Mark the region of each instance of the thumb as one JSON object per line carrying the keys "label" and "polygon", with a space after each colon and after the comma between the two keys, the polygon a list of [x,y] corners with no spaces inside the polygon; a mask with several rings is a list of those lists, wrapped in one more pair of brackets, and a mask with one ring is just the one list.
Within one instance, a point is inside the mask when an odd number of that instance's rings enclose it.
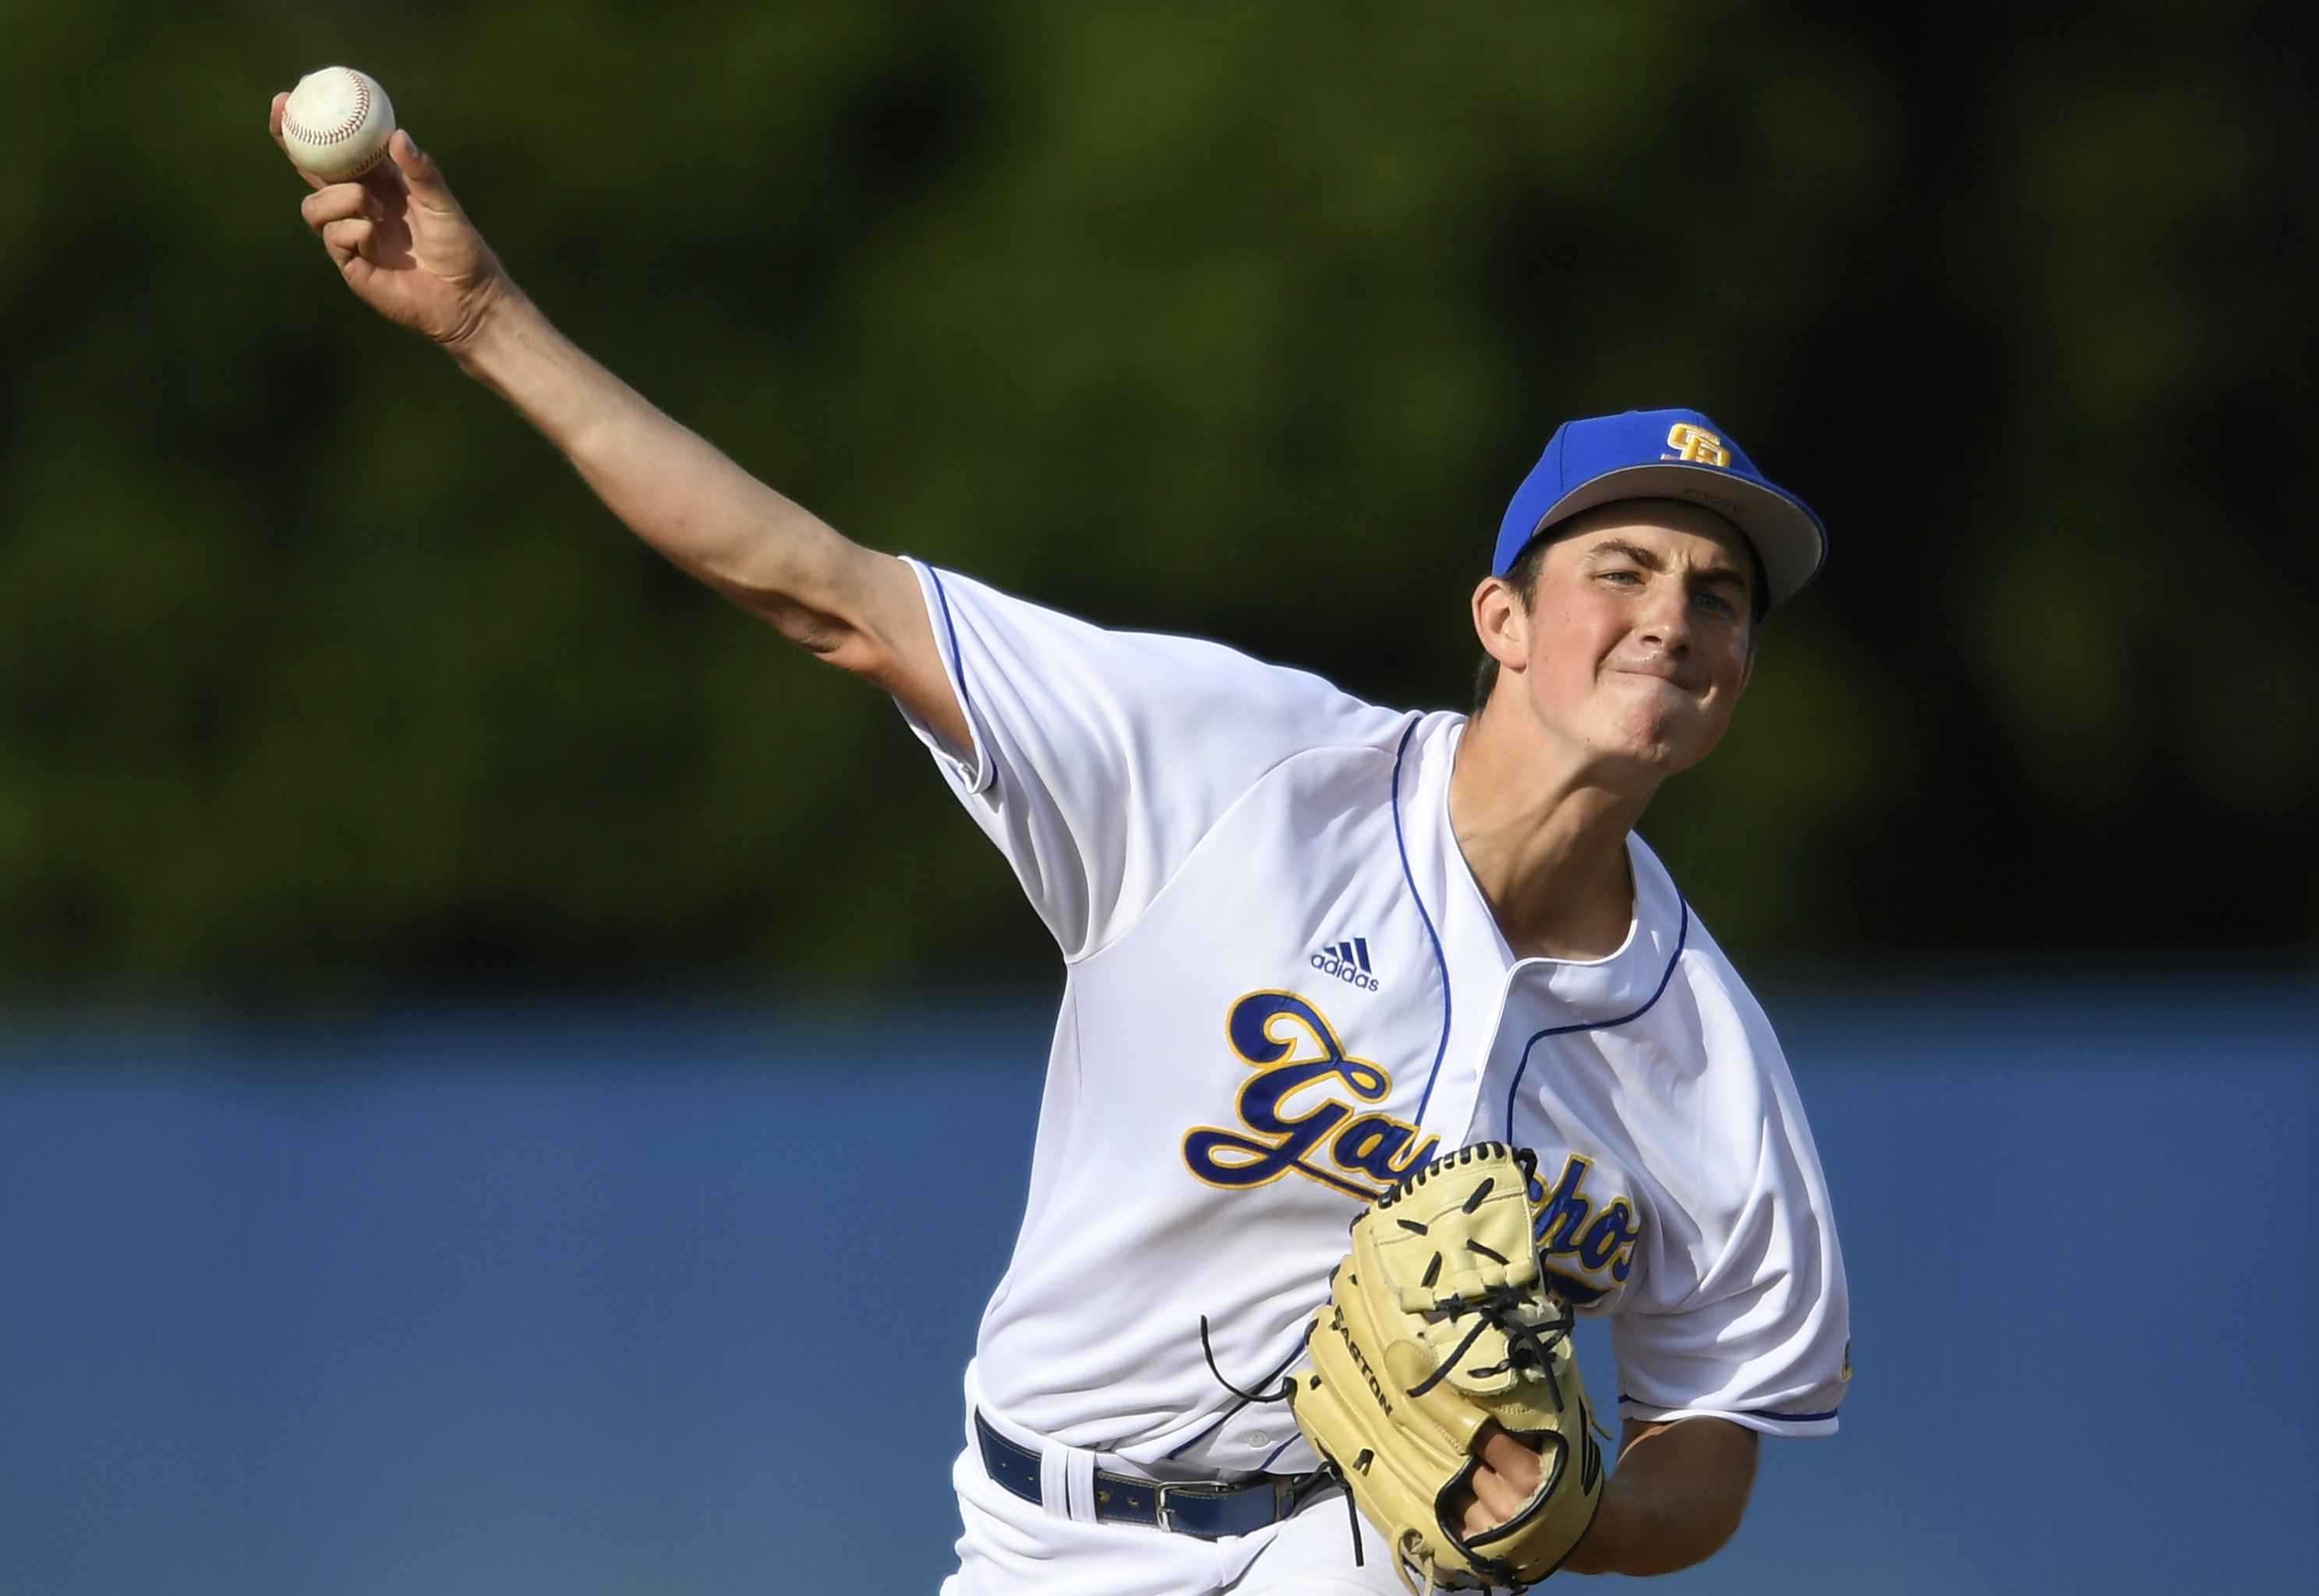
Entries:
{"label": "thumb", "polygon": [[424,152],[407,131],[399,129],[389,138],[388,157],[400,173],[411,194],[427,204],[450,210],[456,206],[436,162]]}

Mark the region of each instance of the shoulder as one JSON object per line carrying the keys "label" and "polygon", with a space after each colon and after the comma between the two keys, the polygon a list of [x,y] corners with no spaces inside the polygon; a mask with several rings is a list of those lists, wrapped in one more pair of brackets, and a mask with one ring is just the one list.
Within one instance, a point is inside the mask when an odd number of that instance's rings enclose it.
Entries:
{"label": "shoulder", "polygon": [[1754,1065],[1784,1059],[1769,1014],[1693,910],[1678,976],[1684,984],[1700,1023],[1703,1041],[1712,1041],[1719,1054],[1745,1056]]}
{"label": "shoulder", "polygon": [[1638,897],[1646,924],[1671,922],[1675,951],[1666,970],[1665,990],[1653,1010],[1654,1027],[1665,1041],[1680,1046],[1697,1069],[1785,1081],[1785,1059],[1769,1015],[1692,904],[1683,897],[1664,864],[1638,836],[1632,839],[1638,878]]}
{"label": "shoulder", "polygon": [[1407,716],[1362,700],[1313,672],[1268,662],[1211,639],[1157,631],[1112,629],[1013,595],[969,577],[915,561],[945,663],[963,698],[971,700],[977,692],[1102,701],[1103,712],[1120,717],[1118,731],[1131,735],[1145,722],[1178,735],[1171,752],[1183,758],[1257,731],[1313,746],[1375,744],[1398,733]]}
{"label": "shoulder", "polygon": [[1809,1122],[1782,1042],[1768,1013],[1695,913],[1688,913],[1684,939],[1656,1027],[1662,1070],[1685,1103],[1692,1158],[1700,1171],[1718,1171],[1719,1180],[1701,1182],[1701,1190],[1750,1191],[1782,1190],[1810,1207],[1825,1207],[1825,1195]]}

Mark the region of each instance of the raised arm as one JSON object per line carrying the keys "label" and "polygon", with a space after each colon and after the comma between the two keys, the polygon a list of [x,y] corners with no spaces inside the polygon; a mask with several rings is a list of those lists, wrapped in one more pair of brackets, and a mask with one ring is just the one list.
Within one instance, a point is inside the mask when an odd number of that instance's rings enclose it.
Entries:
{"label": "raised arm", "polygon": [[[946,678],[916,577],[902,561],[854,544],[664,414],[560,333],[515,284],[453,197],[433,159],[399,130],[384,160],[359,181],[326,185],[315,179],[302,211],[351,289],[388,320],[442,345],[466,372],[501,394],[560,449],[610,509],[660,554],[823,659],[873,681],[961,747],[970,741],[966,720]],[[284,96],[275,97],[269,126],[278,143]]]}

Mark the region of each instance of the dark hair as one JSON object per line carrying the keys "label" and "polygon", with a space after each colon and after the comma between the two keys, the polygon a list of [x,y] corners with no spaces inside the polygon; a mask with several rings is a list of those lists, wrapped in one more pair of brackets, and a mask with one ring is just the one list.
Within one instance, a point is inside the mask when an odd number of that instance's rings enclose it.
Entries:
{"label": "dark hair", "polygon": [[[1526,615],[1534,604],[1537,586],[1547,549],[1562,537],[1561,531],[1550,527],[1532,537],[1505,573],[1505,579],[1514,591]],[[1767,574],[1753,541],[1743,535],[1740,540],[1746,552],[1751,571],[1749,644],[1752,648],[1770,605]],[[1485,651],[1476,672],[1473,714],[1479,715],[1493,692],[1500,672],[1500,663]],[[1557,527],[1567,527],[1566,521]]]}

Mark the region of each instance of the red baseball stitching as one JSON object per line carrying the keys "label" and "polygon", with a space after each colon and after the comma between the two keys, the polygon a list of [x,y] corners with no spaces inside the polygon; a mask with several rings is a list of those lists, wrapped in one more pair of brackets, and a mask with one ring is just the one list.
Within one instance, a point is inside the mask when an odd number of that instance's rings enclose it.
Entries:
{"label": "red baseball stitching", "polygon": [[368,80],[348,70],[347,75],[354,79],[357,95],[356,104],[349,118],[342,126],[328,132],[315,131],[291,119],[285,113],[284,126],[293,135],[312,145],[329,145],[343,141],[357,131],[366,119],[371,108],[371,95]]}

